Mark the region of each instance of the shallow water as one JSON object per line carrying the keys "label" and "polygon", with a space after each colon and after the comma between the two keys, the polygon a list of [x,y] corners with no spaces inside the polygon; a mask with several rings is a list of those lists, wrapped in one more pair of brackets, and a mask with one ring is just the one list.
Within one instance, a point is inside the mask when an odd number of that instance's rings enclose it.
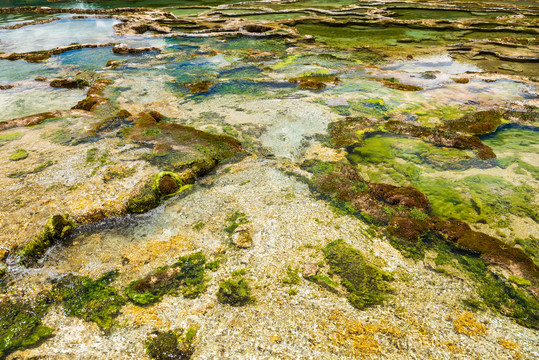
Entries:
{"label": "shallow water", "polygon": [[46,50],[61,46],[77,43],[91,43],[102,44],[119,40],[114,35],[112,26],[120,22],[113,19],[65,19],[46,24],[29,26],[14,30],[0,30],[0,51],[7,52],[24,52]]}

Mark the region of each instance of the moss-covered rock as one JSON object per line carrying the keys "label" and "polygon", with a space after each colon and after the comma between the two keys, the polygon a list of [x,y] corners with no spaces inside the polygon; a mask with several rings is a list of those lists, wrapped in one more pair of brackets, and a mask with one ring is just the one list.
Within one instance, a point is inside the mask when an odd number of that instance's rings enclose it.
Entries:
{"label": "moss-covered rock", "polygon": [[47,222],[42,233],[33,238],[19,253],[22,262],[27,265],[32,263],[41,258],[48,248],[67,236],[70,235],[75,225],[69,220],[67,215],[53,215]]}
{"label": "moss-covered rock", "polygon": [[481,111],[465,116],[460,119],[453,121],[447,123],[446,127],[448,130],[464,132],[473,135],[484,135],[495,131],[502,121],[502,114],[496,110],[487,110],[485,111]]}
{"label": "moss-covered rock", "polygon": [[185,298],[193,298],[197,297],[205,290],[207,279],[205,275],[206,256],[201,252],[197,253],[179,258],[177,262],[170,266],[159,268],[154,272],[138,280],[131,282],[128,286],[125,291],[126,296],[137,305],[146,305],[159,302],[165,294],[170,294],[174,295],[181,291]]}
{"label": "moss-covered rock", "polygon": [[0,302],[0,358],[4,359],[9,354],[14,351],[26,348],[36,344],[41,340],[51,335],[54,330],[48,327],[42,326],[42,319],[46,314],[50,305],[49,298],[46,296],[35,303],[23,302],[14,302],[6,300]]}
{"label": "moss-covered rock", "polygon": [[328,244],[324,250],[326,260],[330,266],[331,272],[337,274],[341,277],[341,284],[348,290],[349,294],[348,299],[354,307],[361,309],[381,303],[385,300],[390,289],[387,283],[390,277],[365,262],[364,258],[359,251],[353,248],[342,240],[337,240]]}
{"label": "moss-covered rock", "polygon": [[179,174],[177,173],[166,171],[162,171],[155,175],[151,181],[144,181],[139,187],[134,189],[131,196],[126,204],[126,208],[129,213],[143,213],[158,206],[163,198],[170,197],[189,189],[195,181],[194,173],[188,169]]}
{"label": "moss-covered rock", "polygon": [[289,81],[293,83],[299,84],[299,89],[305,89],[309,90],[318,91],[325,89],[327,85],[325,84],[330,83],[337,84],[341,82],[341,81],[338,77],[334,75],[322,74],[310,74],[295,78],[290,78]]}
{"label": "moss-covered rock", "polygon": [[19,149],[9,157],[9,160],[13,161],[17,161],[25,159],[28,157],[28,153],[27,151],[23,149]]}
{"label": "moss-covered rock", "polygon": [[156,336],[148,338],[146,342],[146,352],[151,359],[162,360],[186,360],[190,359],[194,351],[193,344],[196,335],[196,331],[194,328],[190,328],[185,331],[183,329],[171,330],[164,332],[158,332]]}
{"label": "moss-covered rock", "polygon": [[57,281],[54,287],[53,292],[55,299],[63,304],[66,315],[79,317],[87,321],[92,321],[98,324],[101,329],[109,329],[113,324],[114,319],[123,305],[125,304],[125,300],[110,283],[117,277],[118,271],[111,271],[104,274],[101,278],[94,280],[87,277],[68,274]]}
{"label": "moss-covered rock", "polygon": [[[151,146],[155,151],[144,155],[143,159],[163,170],[150,180],[143,181],[135,188],[126,205],[127,211],[131,213],[142,213],[158,206],[163,198],[175,195],[189,188],[197,176],[202,176],[214,169],[217,163],[242,152],[241,145],[238,141],[230,137],[210,134],[187,126],[161,122],[162,115],[156,112],[149,112],[139,114],[130,118],[134,122],[134,126],[125,132],[125,140],[147,147]],[[181,147],[181,150],[174,150]]]}

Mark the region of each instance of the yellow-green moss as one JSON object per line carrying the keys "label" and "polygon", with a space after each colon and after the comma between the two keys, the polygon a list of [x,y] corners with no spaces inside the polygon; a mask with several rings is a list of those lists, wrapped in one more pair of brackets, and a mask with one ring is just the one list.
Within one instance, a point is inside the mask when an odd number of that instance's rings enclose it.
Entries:
{"label": "yellow-green moss", "polygon": [[25,159],[28,157],[28,153],[27,151],[23,149],[19,149],[9,157],[9,160],[13,161],[17,161]]}
{"label": "yellow-green moss", "polygon": [[71,233],[75,225],[69,220],[67,215],[53,215],[47,222],[42,233],[33,238],[31,242],[26,245],[19,253],[21,260],[24,264],[30,264],[41,258],[48,248]]}

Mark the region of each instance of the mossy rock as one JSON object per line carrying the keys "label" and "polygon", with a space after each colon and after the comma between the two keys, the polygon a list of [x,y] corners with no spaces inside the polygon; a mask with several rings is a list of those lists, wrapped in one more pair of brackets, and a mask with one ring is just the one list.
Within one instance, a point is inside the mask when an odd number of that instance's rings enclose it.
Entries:
{"label": "mossy rock", "polygon": [[359,309],[363,309],[381,303],[385,300],[390,289],[387,283],[390,277],[365,262],[361,253],[340,239],[329,243],[324,250],[324,254],[327,262],[330,266],[331,273],[338,274],[341,278],[341,284],[348,290],[349,294],[348,299],[353,306]]}
{"label": "mossy rock", "polygon": [[499,111],[493,110],[488,110],[486,111],[481,111],[465,116],[458,120],[447,123],[446,128],[453,131],[461,131],[473,135],[484,135],[495,131],[502,121],[502,115]]}
{"label": "mossy rock", "polygon": [[123,305],[125,304],[125,300],[110,283],[118,276],[118,271],[111,271],[106,273],[99,279],[93,280],[88,277],[80,276],[69,274],[58,280],[54,287],[53,292],[55,299],[63,304],[66,315],[79,317],[87,321],[94,321],[101,329],[108,329],[114,324],[114,319]]}
{"label": "mossy rock", "polygon": [[254,300],[251,295],[251,291],[248,283],[246,279],[242,278],[233,278],[228,280],[227,280],[220,283],[218,292],[217,293],[217,298],[220,303],[226,304],[234,306],[241,306],[246,305]]}
{"label": "mossy rock", "polygon": [[54,330],[48,327],[42,326],[42,319],[46,314],[50,305],[50,300],[46,297],[36,303],[4,301],[0,302],[0,358],[4,359],[9,354],[14,351],[24,349],[32,346],[51,335]]}
{"label": "mossy rock", "polygon": [[133,302],[138,305],[146,305],[155,303],[160,301],[165,294],[177,295],[180,289],[185,298],[196,298],[205,290],[207,280],[205,274],[206,257],[201,251],[197,253],[179,258],[177,262],[170,266],[159,268],[154,272],[138,280],[131,282],[128,286],[125,291],[126,296]]}
{"label": "mossy rock", "polygon": [[162,360],[186,360],[190,359],[194,351],[193,344],[196,335],[196,331],[194,328],[190,328],[185,331],[183,329],[171,330],[164,332],[158,332],[157,336],[148,338],[145,345],[147,354],[151,359]]}
{"label": "mossy rock", "polygon": [[170,197],[187,190],[192,187],[195,177],[193,171],[187,170],[181,173],[176,173],[167,171],[163,171],[156,174],[150,182],[147,182],[137,190],[135,191],[135,195],[130,198],[126,205],[127,211],[130,213],[143,213],[158,206],[163,198]]}
{"label": "mossy rock", "polygon": [[25,159],[28,157],[28,153],[26,150],[22,149],[19,150],[11,155],[10,154],[9,160],[13,161],[17,161]]}
{"label": "mossy rock", "polygon": [[166,171],[162,171],[156,175],[152,184],[154,192],[160,196],[167,197],[173,196],[177,194],[190,188],[190,185],[194,183],[195,177],[194,173],[191,171],[185,171],[179,174],[177,173]]}
{"label": "mossy rock", "polygon": [[69,220],[67,215],[53,215],[47,222],[41,234],[33,238],[33,240],[25,246],[23,248],[19,253],[22,262],[27,265],[33,263],[43,256],[47,249],[60,240],[71,234],[75,224]]}

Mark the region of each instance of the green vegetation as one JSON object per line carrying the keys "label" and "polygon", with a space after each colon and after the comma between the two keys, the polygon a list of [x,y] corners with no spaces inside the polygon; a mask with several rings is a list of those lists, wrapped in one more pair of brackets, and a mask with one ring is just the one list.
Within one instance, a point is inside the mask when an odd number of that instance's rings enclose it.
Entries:
{"label": "green vegetation", "polygon": [[232,235],[237,228],[241,225],[249,222],[245,214],[241,212],[237,211],[236,211],[230,215],[226,220],[228,226],[224,230],[230,235]]}
{"label": "green vegetation", "polygon": [[[484,260],[474,254],[457,250],[451,244],[445,243],[437,243],[433,249],[437,250],[438,255],[435,261],[436,265],[452,266],[462,271],[472,280],[477,284],[477,291],[484,305],[506,316],[512,317],[521,325],[537,329],[539,329],[539,301],[531,294],[527,290],[516,287],[499,276],[489,271]],[[528,281],[524,279],[516,277],[510,277],[511,280],[521,286],[527,287]]]}
{"label": "green vegetation", "polygon": [[157,336],[148,338],[146,342],[146,352],[151,359],[162,360],[186,360],[190,359],[194,351],[193,344],[196,335],[196,331],[194,328],[190,328],[185,331],[183,329],[171,330],[164,332],[158,332]]}
{"label": "green vegetation", "polygon": [[161,132],[161,130],[159,129],[147,129],[141,134],[144,136],[150,137],[154,137],[160,134]]}
{"label": "green vegetation", "polygon": [[100,278],[94,281],[88,277],[80,276],[69,274],[61,278],[55,285],[53,290],[53,294],[57,301],[63,304],[66,315],[79,317],[87,321],[92,321],[98,324],[101,329],[109,329],[114,323],[114,319],[125,302],[125,300],[110,283],[118,276],[118,271],[111,271],[106,273]]}
{"label": "green vegetation", "polygon": [[299,269],[295,269],[289,266],[288,265],[287,272],[287,277],[281,280],[285,284],[299,284],[301,280],[299,274]]}
{"label": "green vegetation", "polygon": [[21,139],[24,134],[19,132],[16,132],[12,133],[0,134],[0,143],[2,142],[6,142]]}
{"label": "green vegetation", "polygon": [[73,139],[73,137],[71,133],[60,129],[50,133],[42,133],[41,138],[45,139],[49,139],[51,142],[62,145],[70,145]]}
{"label": "green vegetation", "polygon": [[201,221],[199,222],[193,226],[193,230],[198,232],[199,231],[207,224],[203,221]]}
{"label": "green vegetation", "polygon": [[341,279],[341,284],[348,290],[349,294],[348,299],[353,306],[360,309],[379,304],[387,298],[387,294],[390,289],[386,282],[391,278],[388,275],[367,264],[359,251],[353,248],[342,240],[337,240],[328,244],[324,250],[324,254],[327,262],[330,266],[330,274],[338,274]]}
{"label": "green vegetation", "polygon": [[53,165],[53,161],[49,160],[44,163],[33,169],[28,171],[21,171],[9,174],[8,177],[11,178],[20,178],[28,176],[26,175],[34,174],[38,173]]}
{"label": "green vegetation", "polygon": [[47,249],[62,239],[71,234],[74,224],[69,220],[67,215],[55,215],[49,218],[42,233],[33,238],[19,253],[19,255],[23,264],[28,265],[33,263],[43,256]]}
{"label": "green vegetation", "polygon": [[51,304],[47,296],[35,303],[23,302],[15,302],[4,300],[0,302],[0,358],[4,359],[9,354],[14,351],[23,349],[35,345],[41,340],[51,335],[54,330],[48,327],[42,326],[42,319],[46,314],[50,305]]}
{"label": "green vegetation", "polygon": [[206,257],[201,251],[197,253],[179,258],[177,262],[169,266],[159,268],[154,272],[141,279],[131,282],[125,290],[127,297],[137,305],[146,305],[159,302],[165,294],[176,295],[180,289],[184,297],[189,298],[197,298],[206,288],[207,279],[205,273]]}
{"label": "green vegetation", "polygon": [[103,166],[107,162],[110,155],[108,151],[106,150],[99,150],[99,149],[95,147],[87,150],[86,158],[86,162],[88,163],[99,162],[101,166],[102,164]]}
{"label": "green vegetation", "polygon": [[217,293],[217,298],[220,303],[227,304],[234,306],[241,306],[246,305],[255,301],[254,297],[251,296],[251,290],[247,280],[242,277],[247,271],[244,269],[240,269],[233,272],[231,278],[220,283],[218,292]]}
{"label": "green vegetation", "polygon": [[515,239],[515,243],[519,245],[525,253],[529,255],[534,261],[537,266],[539,266],[539,239],[532,236],[529,237],[524,239],[520,239],[520,238]]}
{"label": "green vegetation", "polygon": [[13,161],[17,161],[25,159],[28,157],[28,153],[27,151],[23,149],[19,149],[9,157],[9,160]]}

